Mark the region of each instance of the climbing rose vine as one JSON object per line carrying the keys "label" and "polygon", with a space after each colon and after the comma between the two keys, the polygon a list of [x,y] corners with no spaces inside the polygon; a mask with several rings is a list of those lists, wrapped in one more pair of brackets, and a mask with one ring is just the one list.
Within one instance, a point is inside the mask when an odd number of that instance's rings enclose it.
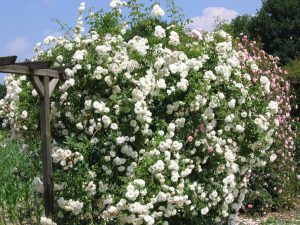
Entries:
{"label": "climbing rose vine", "polygon": [[[42,217],[41,224],[177,224],[179,219],[197,223],[218,222],[234,218],[244,199],[253,167],[262,167],[277,157],[271,146],[281,121],[278,117],[286,106],[279,107],[280,102],[273,94],[273,76],[267,73],[261,74],[259,64],[244,51],[236,47],[231,36],[222,31],[208,33],[196,30],[189,31],[179,24],[163,22],[164,11],[157,3],[134,23],[125,23],[120,8],[133,6],[135,1],[124,2],[117,0],[111,0],[112,11],[107,13],[93,12],[84,20],[85,4],[80,4],[78,21],[73,35],[57,38],[50,36],[36,47],[37,54],[34,60],[51,60],[54,67],[67,65],[72,67],[65,70],[66,80],[60,82],[51,99],[51,108],[53,147],[54,179],[56,206],[53,219]],[[38,108],[38,96],[25,76],[12,75],[6,79],[7,95],[0,103],[0,115],[3,119],[2,127],[10,127],[13,136],[23,138],[33,156],[39,153],[31,143],[39,141]],[[38,196],[42,197],[43,187],[38,171],[32,182]],[[88,22],[88,32],[84,32],[84,21]]]}

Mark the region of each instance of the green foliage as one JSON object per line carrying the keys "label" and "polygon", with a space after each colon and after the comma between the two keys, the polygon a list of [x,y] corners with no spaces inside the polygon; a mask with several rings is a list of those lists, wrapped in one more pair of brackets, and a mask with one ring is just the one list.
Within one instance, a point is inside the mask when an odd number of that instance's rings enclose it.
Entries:
{"label": "green foliage", "polygon": [[295,77],[300,77],[300,58],[296,58],[296,59],[287,64],[284,68],[285,69],[288,71],[288,76],[292,78]]}
{"label": "green foliage", "polygon": [[168,25],[168,23],[166,22],[162,22],[159,20],[155,18],[148,18],[132,26],[132,29],[128,30],[124,36],[124,38],[127,42],[128,41],[138,34],[139,36],[144,37],[149,37],[154,33],[155,27],[158,23],[159,24],[163,27],[167,27]]}
{"label": "green foliage", "polygon": [[5,224],[9,221],[15,224],[33,224],[36,219],[33,215],[38,216],[40,213],[39,208],[42,204],[37,199],[32,192],[31,181],[32,172],[31,169],[31,163],[26,155],[23,151],[28,151],[26,148],[17,142],[13,141],[9,141],[6,137],[5,133],[0,133],[0,162],[1,166],[0,175],[0,211],[2,214],[0,217],[0,224]]}
{"label": "green foliage", "polygon": [[165,0],[167,9],[166,11],[168,12],[168,16],[170,19],[172,23],[183,25],[187,22],[184,20],[185,16],[183,10],[176,4],[174,0]]}
{"label": "green foliage", "polygon": [[[299,189],[299,185],[294,172],[295,168],[294,163],[286,161],[286,164],[277,164],[271,165],[262,169],[257,169],[254,171],[254,175],[251,179],[250,190],[247,195],[245,201],[246,206],[249,204],[253,205],[253,209],[247,211],[250,213],[257,212],[267,212],[280,211],[285,209],[289,209],[294,207],[294,203],[297,198],[297,196]],[[283,161],[283,159],[278,158],[277,161]],[[281,182],[284,178],[285,182]]]}
{"label": "green foliage", "polygon": [[143,8],[145,8],[145,5],[142,3],[138,3],[141,1],[133,0],[129,0],[127,3],[130,10],[129,16],[130,20],[130,25],[133,26],[136,24],[140,23],[144,19],[146,18],[146,15],[144,11],[143,12]]}
{"label": "green foliage", "polygon": [[111,12],[105,13],[104,14],[103,10],[100,10],[87,18],[87,24],[89,24],[92,30],[96,31],[100,36],[103,36],[108,33],[114,34],[118,33],[121,28],[119,24],[119,12],[115,10]]}
{"label": "green foliage", "polygon": [[229,22],[225,20],[221,20],[217,19],[215,22],[215,26],[214,31],[218,31],[222,30],[226,32],[231,35],[233,35],[235,27],[234,29],[234,26],[231,24],[233,23],[227,23]]}
{"label": "green foliage", "polygon": [[250,33],[250,28],[252,24],[252,17],[248,15],[242,15],[235,17],[229,24],[227,20],[221,20],[217,19],[215,22],[216,25],[214,31],[223,30],[226,32],[230,34],[234,37],[238,38],[242,35],[240,34],[249,35]]}
{"label": "green foliage", "polygon": [[237,16],[237,17],[233,19],[230,25],[232,26],[232,35],[236,37],[240,36],[241,33],[248,35],[249,35],[250,26],[251,26],[252,17],[248,15],[240,15],[242,16]]}

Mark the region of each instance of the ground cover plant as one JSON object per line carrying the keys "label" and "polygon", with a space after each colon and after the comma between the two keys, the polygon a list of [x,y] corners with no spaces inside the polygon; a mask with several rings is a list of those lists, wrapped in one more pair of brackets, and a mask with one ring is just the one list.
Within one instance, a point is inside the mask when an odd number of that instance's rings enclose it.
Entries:
{"label": "ground cover plant", "polygon": [[[57,38],[50,36],[36,47],[37,54],[34,60],[51,60],[54,66],[72,65],[72,69],[66,69],[67,78],[54,93],[51,104],[53,147],[52,159],[54,163],[55,213],[52,218],[41,217],[40,224],[149,224],[215,224],[226,221],[234,223],[236,213],[243,204],[253,169],[265,166],[275,161],[281,151],[293,152],[294,148],[294,132],[289,126],[290,99],[287,84],[283,78],[273,71],[264,70],[266,64],[276,65],[276,61],[251,55],[241,44],[237,45],[230,35],[223,31],[203,32],[196,30],[187,30],[181,20],[165,21],[164,17],[166,12],[156,3],[145,8],[133,0],[127,2],[111,0],[111,12],[90,12],[84,20],[85,4],[80,4],[77,25],[73,33],[67,33],[65,37]],[[10,128],[12,137],[21,137],[32,153],[36,173],[31,175],[34,190],[40,200],[44,191],[40,171],[39,152],[35,146],[39,139],[38,110],[38,96],[25,76],[12,75],[6,79],[7,95],[0,103],[0,115],[3,119],[3,127]],[[130,9],[129,18],[122,17],[121,10]],[[173,12],[171,3],[169,11]]]}

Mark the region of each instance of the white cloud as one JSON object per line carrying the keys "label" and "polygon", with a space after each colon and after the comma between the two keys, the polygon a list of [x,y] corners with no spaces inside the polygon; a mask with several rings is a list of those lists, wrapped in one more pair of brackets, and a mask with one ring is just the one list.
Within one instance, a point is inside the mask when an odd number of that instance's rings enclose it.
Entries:
{"label": "white cloud", "polygon": [[192,18],[191,20],[194,21],[189,24],[190,29],[191,28],[197,28],[204,29],[210,31],[214,29],[215,23],[217,19],[222,21],[226,20],[228,21],[234,18],[238,15],[238,12],[234,10],[225,8],[223,7],[208,7],[203,10],[202,15],[202,16]]}
{"label": "white cloud", "polygon": [[9,41],[6,45],[6,51],[10,54],[23,54],[29,50],[30,48],[30,44],[28,40],[25,37],[21,36]]}

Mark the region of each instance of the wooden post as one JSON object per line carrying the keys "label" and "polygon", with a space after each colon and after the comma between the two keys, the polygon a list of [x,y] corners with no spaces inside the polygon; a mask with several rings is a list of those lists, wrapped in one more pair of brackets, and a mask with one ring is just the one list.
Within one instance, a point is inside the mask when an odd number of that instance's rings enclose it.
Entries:
{"label": "wooden post", "polygon": [[44,196],[44,201],[45,215],[50,218],[54,212],[54,193],[52,177],[53,177],[52,160],[51,153],[52,155],[51,142],[50,114],[50,97],[56,86],[59,80],[59,79],[55,77],[51,77],[51,80],[46,70],[44,74],[45,75],[41,76],[34,75],[30,76],[30,80],[37,91],[39,95],[40,99],[40,119],[41,141],[42,139],[41,148],[43,168],[43,174]]}
{"label": "wooden post", "polygon": [[40,119],[41,127],[42,149],[43,172],[44,193],[45,207],[45,216],[50,217],[54,212],[54,196],[52,178],[52,169],[51,146],[51,141],[50,118],[50,104],[49,81],[49,76],[44,76],[46,77],[41,77],[43,85],[43,89],[44,91],[43,95],[40,95]]}

